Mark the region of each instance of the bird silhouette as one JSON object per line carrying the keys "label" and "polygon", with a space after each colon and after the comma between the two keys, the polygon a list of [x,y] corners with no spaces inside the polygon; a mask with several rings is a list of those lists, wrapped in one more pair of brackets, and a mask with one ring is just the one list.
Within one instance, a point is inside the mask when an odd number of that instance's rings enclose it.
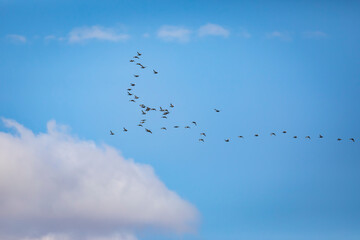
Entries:
{"label": "bird silhouette", "polygon": [[125,132],[129,131],[124,127],[123,126],[123,131]]}
{"label": "bird silhouette", "polygon": [[191,122],[196,126],[197,126],[197,123],[194,121]]}
{"label": "bird silhouette", "polygon": [[115,135],[111,130],[110,131],[110,135]]}
{"label": "bird silhouette", "polygon": [[139,97],[135,95],[134,96],[135,99],[139,99]]}
{"label": "bird silhouette", "polygon": [[144,127],[143,126],[143,125],[141,123],[136,126]]}
{"label": "bird silhouette", "polygon": [[148,132],[152,134],[152,131],[146,128],[145,127],[146,132]]}
{"label": "bird silhouette", "polygon": [[127,92],[129,96],[134,95],[129,92]]}
{"label": "bird silhouette", "polygon": [[154,74],[158,74],[158,72],[154,70],[153,69]]}
{"label": "bird silhouette", "polygon": [[166,127],[162,127],[161,129],[163,130],[167,130]]}
{"label": "bird silhouette", "polygon": [[199,139],[199,141],[204,142],[204,139]]}
{"label": "bird silhouette", "polygon": [[135,100],[131,99],[132,100],[128,100],[131,102],[135,102]]}
{"label": "bird silhouette", "polygon": [[219,112],[221,111],[217,109],[213,109],[217,112]]}
{"label": "bird silhouette", "polygon": [[162,116],[162,118],[167,119],[167,117],[166,116]]}
{"label": "bird silhouette", "polygon": [[206,137],[206,134],[204,133],[200,133],[200,135],[202,135]]}
{"label": "bird silhouette", "polygon": [[138,56],[141,56],[142,54],[138,52],[137,51]]}
{"label": "bird silhouette", "polygon": [[137,56],[132,57],[138,59],[140,58]]}
{"label": "bird silhouette", "polygon": [[237,136],[240,138],[245,138],[242,136]]}
{"label": "bird silhouette", "polygon": [[341,141],[343,139],[339,138],[338,137],[337,141]]}
{"label": "bird silhouette", "polygon": [[348,139],[352,141],[355,142],[355,139],[353,138],[350,138]]}
{"label": "bird silhouette", "polygon": [[179,128],[179,126],[174,126],[174,128]]}
{"label": "bird silhouette", "polygon": [[311,139],[311,137],[309,136],[304,137],[307,139]]}
{"label": "bird silhouette", "polygon": [[296,139],[298,137],[296,136],[292,137]]}
{"label": "bird silhouette", "polygon": [[228,142],[230,141],[230,139],[226,139],[223,141]]}
{"label": "bird silhouette", "polygon": [[286,131],[281,132],[284,133],[284,134],[288,132]]}
{"label": "bird silhouette", "polygon": [[185,126],[186,129],[190,129],[190,126]]}
{"label": "bird silhouette", "polygon": [[130,62],[134,62],[133,58],[132,60],[131,58]]}
{"label": "bird silhouette", "polygon": [[174,108],[174,105],[170,103],[170,107],[173,108]]}
{"label": "bird silhouette", "polygon": [[276,136],[276,134],[274,133],[269,134],[272,136]]}
{"label": "bird silhouette", "polygon": [[139,77],[139,75],[134,74],[134,77]]}
{"label": "bird silhouette", "polygon": [[130,83],[131,86],[135,86],[135,83]]}
{"label": "bird silhouette", "polygon": [[256,134],[253,136],[257,137],[260,135]]}
{"label": "bird silhouette", "polygon": [[320,133],[319,138],[323,138],[323,134],[322,136]]}
{"label": "bird silhouette", "polygon": [[129,88],[128,87],[127,91],[131,91],[133,89]]}
{"label": "bird silhouette", "polygon": [[146,115],[146,111],[145,113],[142,109],[142,114],[145,115]]}
{"label": "bird silhouette", "polygon": [[160,107],[160,111],[162,111],[162,112],[166,110],[162,109],[162,107]]}

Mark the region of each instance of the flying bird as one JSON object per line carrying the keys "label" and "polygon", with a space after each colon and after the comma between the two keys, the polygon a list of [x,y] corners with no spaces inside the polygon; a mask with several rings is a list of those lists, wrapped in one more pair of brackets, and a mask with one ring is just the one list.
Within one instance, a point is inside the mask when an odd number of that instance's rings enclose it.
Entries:
{"label": "flying bird", "polygon": [[142,54],[138,52],[137,51],[138,56],[141,56]]}
{"label": "flying bird", "polygon": [[134,77],[139,77],[139,75],[134,74]]}
{"label": "flying bird", "polygon": [[166,111],[161,108],[163,107],[160,107],[160,111]]}
{"label": "flying bird", "polygon": [[135,100],[131,99],[132,100],[128,100],[131,102],[135,102]]}
{"label": "flying bird", "polygon": [[150,107],[146,107],[145,111],[150,111],[152,109]]}
{"label": "flying bird", "polygon": [[111,130],[110,131],[110,135],[115,135]]}
{"label": "flying bird", "polygon": [[154,74],[158,74],[158,72],[154,70],[153,69]]}
{"label": "flying bird", "polygon": [[323,138],[323,134],[322,136],[320,133],[319,138]]}
{"label": "flying bird", "polygon": [[274,133],[269,134],[272,136],[276,136],[276,134]]}
{"label": "flying bird", "polygon": [[202,135],[206,137],[206,134],[204,133],[200,133],[200,135]]}
{"label": "flying bird", "polygon": [[161,129],[163,130],[167,130],[166,127],[162,127]]}
{"label": "flying bird", "polygon": [[194,121],[191,122],[196,126],[197,126],[197,123]]}
{"label": "flying bird", "polygon": [[152,134],[152,131],[146,128],[145,127],[146,132],[148,132]]}
{"label": "flying bird", "polygon": [[204,139],[199,139],[199,141],[204,142]]}
{"label": "flying bird", "polygon": [[135,95],[134,96],[135,99],[139,99],[139,97]]}
{"label": "flying bird", "polygon": [[286,131],[281,132],[284,133],[284,134],[288,132]]}
{"label": "flying bird", "polygon": [[237,136],[240,138],[245,138],[242,136]]}
{"label": "flying bird", "polygon": [[341,141],[343,139],[339,138],[338,137],[337,141]]}
{"label": "flying bird", "polygon": [[129,131],[124,127],[123,126],[123,131],[125,132]]}
{"label": "flying bird", "polygon": [[352,141],[355,142],[355,139],[353,138],[348,139]]}
{"label": "flying bird", "polygon": [[140,58],[137,56],[132,57],[138,59]]}
{"label": "flying bird", "polygon": [[134,62],[133,58],[132,60],[131,58],[130,62]]}
{"label": "flying bird", "polygon": [[309,136],[304,137],[307,139],[311,139],[311,137]]}
{"label": "flying bird", "polygon": [[219,112],[221,111],[217,109],[213,109],[217,112]]}
{"label": "flying bird", "polygon": [[129,92],[127,92],[129,96],[134,95]]}
{"label": "flying bird", "polygon": [[170,103],[170,107],[173,108],[174,106],[174,105]]}
{"label": "flying bird", "polygon": [[226,139],[223,141],[228,142],[230,141],[230,139]]}
{"label": "flying bird", "polygon": [[146,111],[145,113],[142,109],[142,114],[145,115],[146,115]]}
{"label": "flying bird", "polygon": [[162,116],[162,118],[167,119],[167,117],[166,116]]}
{"label": "flying bird", "polygon": [[298,137],[296,136],[292,137],[296,139]]}
{"label": "flying bird", "polygon": [[179,126],[174,126],[174,128],[179,128]]}
{"label": "flying bird", "polygon": [[185,128],[190,129],[190,126],[185,126]]}
{"label": "flying bird", "polygon": [[127,91],[131,91],[133,89],[129,88],[128,87]]}
{"label": "flying bird", "polygon": [[135,86],[135,83],[130,83],[131,86]]}
{"label": "flying bird", "polygon": [[253,136],[257,137],[260,135],[256,134]]}
{"label": "flying bird", "polygon": [[142,69],[147,68],[145,66],[141,65],[141,67]]}
{"label": "flying bird", "polygon": [[143,125],[141,123],[136,126],[144,127],[143,126]]}

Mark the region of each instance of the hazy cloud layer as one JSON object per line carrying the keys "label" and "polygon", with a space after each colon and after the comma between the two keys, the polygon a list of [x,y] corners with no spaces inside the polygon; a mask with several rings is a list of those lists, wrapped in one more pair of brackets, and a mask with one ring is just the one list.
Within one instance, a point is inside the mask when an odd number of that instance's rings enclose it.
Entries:
{"label": "hazy cloud layer", "polygon": [[168,41],[187,42],[190,40],[190,36],[191,32],[190,30],[184,27],[177,26],[173,26],[165,25],[160,28],[157,33],[158,38]]}
{"label": "hazy cloud layer", "polygon": [[291,35],[287,32],[273,31],[273,32],[266,34],[267,38],[272,39],[278,39],[286,41],[288,41],[292,40],[292,39]]}
{"label": "hazy cloud layer", "polygon": [[321,31],[310,31],[306,32],[303,32],[302,36],[305,38],[312,39],[316,39],[323,38],[327,37],[327,34]]}
{"label": "hazy cloud layer", "polygon": [[27,41],[26,37],[21,35],[13,34],[9,34],[5,36],[7,37],[6,38],[14,42],[26,43]]}
{"label": "hazy cloud layer", "polygon": [[[106,145],[99,146],[93,142],[81,140],[67,133],[66,127],[57,125],[54,120],[49,122],[47,133],[36,134],[14,121],[3,119],[6,126],[15,129],[15,133],[0,132],[0,236],[16,236],[10,239],[43,240],[71,240],[75,239],[100,240],[134,240],[136,231],[146,228],[151,228],[180,233],[193,231],[197,221],[198,211],[189,203],[180,198],[175,192],[171,191],[159,180],[150,166],[136,163],[132,160],[127,160],[122,157],[117,150]],[[90,234],[84,237],[83,232]]]}
{"label": "hazy cloud layer", "polygon": [[201,37],[206,36],[217,36],[228,37],[230,34],[229,30],[228,30],[221,26],[220,25],[208,23],[208,24],[205,25],[200,27],[198,31],[199,36]]}
{"label": "hazy cloud layer", "polygon": [[116,42],[126,40],[130,37],[128,34],[118,33],[115,29],[111,28],[106,28],[98,25],[94,25],[96,26],[86,27],[74,28],[69,34],[69,39],[68,39],[70,43],[74,43],[81,42],[87,40],[93,39],[109,41]]}

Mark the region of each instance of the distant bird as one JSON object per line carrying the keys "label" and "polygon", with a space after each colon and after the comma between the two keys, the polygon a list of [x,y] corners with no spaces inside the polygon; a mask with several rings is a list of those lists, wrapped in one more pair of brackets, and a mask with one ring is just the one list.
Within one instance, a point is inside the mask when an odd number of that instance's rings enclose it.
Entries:
{"label": "distant bird", "polygon": [[135,99],[139,99],[139,97],[135,95],[134,96]]}
{"label": "distant bird", "polygon": [[152,134],[152,131],[146,128],[145,127],[146,132],[148,132]]}
{"label": "distant bird", "polygon": [[129,92],[127,92],[129,96],[134,95]]}
{"label": "distant bird", "polygon": [[350,138],[348,139],[352,141],[355,142],[355,139],[353,138]]}
{"label": "distant bird", "polygon": [[149,110],[156,111],[156,108],[152,108]]}
{"label": "distant bird", "polygon": [[199,139],[199,141],[204,142],[204,139]]}
{"label": "distant bird", "polygon": [[147,68],[145,66],[141,65],[141,67],[142,69]]}
{"label": "distant bird", "polygon": [[217,109],[213,109],[217,112],[219,112],[221,111]]}
{"label": "distant bird", "polygon": [[153,69],[154,74],[158,74],[158,72],[154,70]]}
{"label": "distant bird", "polygon": [[179,126],[174,126],[174,128],[179,128]]}
{"label": "distant bird", "polygon": [[174,106],[174,105],[170,103],[170,107],[173,108]]}
{"label": "distant bird", "polygon": [[134,74],[134,77],[139,77],[139,75]]}
{"label": "distant bird", "polygon": [[141,123],[136,126],[144,127],[143,126],[143,125]]}
{"label": "distant bird", "polygon": [[142,66],[142,64],[140,63],[136,63],[136,65]]}
{"label": "distant bird", "polygon": [[130,83],[131,86],[135,86],[135,83]]}
{"label": "distant bird", "polygon": [[296,136],[292,137],[296,139],[298,137]]}
{"label": "distant bird", "polygon": [[225,142],[229,142],[231,140],[229,139],[225,139]]}
{"label": "distant bird", "polygon": [[142,54],[138,52],[137,51],[138,56],[141,56]]}
{"label": "distant bird", "polygon": [[131,91],[133,89],[129,88],[128,87],[127,91]]}
{"label": "distant bird", "polygon": [[164,108],[163,110],[161,106],[160,108],[160,111],[164,111]]}
{"label": "distant bird", "polygon": [[166,127],[162,127],[161,129],[163,130],[167,130]]}
{"label": "distant bird", "polygon": [[337,141],[341,141],[343,139],[339,138],[338,137]]}
{"label": "distant bird", "polygon": [[288,132],[286,131],[281,132],[284,133],[284,134]]}
{"label": "distant bird", "polygon": [[143,104],[138,105],[142,108],[146,108],[147,107]]}
{"label": "distant bird", "polygon": [[256,134],[253,136],[257,137],[260,135]]}
{"label": "distant bird", "polygon": [[132,100],[128,100],[131,102],[135,102],[135,100],[131,99]]}
{"label": "distant bird", "polygon": [[138,59],[140,58],[137,56],[132,57]]}
{"label": "distant bird", "polygon": [[276,134],[274,133],[269,134],[272,136],[276,136]]}
{"label": "distant bird", "polygon": [[150,107],[146,107],[145,111],[150,111],[152,109]]}
{"label": "distant bird", "polygon": [[164,112],[163,115],[168,115],[170,113],[168,112]]}
{"label": "distant bird", "polygon": [[311,139],[311,137],[309,136],[304,137],[307,139]]}
{"label": "distant bird", "polygon": [[204,133],[200,133],[200,135],[202,135],[206,137],[206,134]]}
{"label": "distant bird", "polygon": [[245,138],[242,136],[237,136],[240,138]]}
{"label": "distant bird", "polygon": [[166,116],[162,116],[162,118],[167,119],[167,117]]}
{"label": "distant bird", "polygon": [[140,120],[144,122],[147,120],[145,119]]}
{"label": "distant bird", "polygon": [[146,115],[146,111],[145,113],[142,109],[142,114],[145,115]]}
{"label": "distant bird", "polygon": [[134,62],[133,58],[132,60],[131,58],[130,62]]}
{"label": "distant bird", "polygon": [[197,126],[197,123],[194,121],[191,122],[196,126]]}
{"label": "distant bird", "polygon": [[123,131],[125,132],[129,131],[124,127],[123,126]]}
{"label": "distant bird", "polygon": [[115,135],[111,130],[110,131],[110,135]]}
{"label": "distant bird", "polygon": [[185,126],[186,129],[190,129],[190,126]]}
{"label": "distant bird", "polygon": [[323,138],[323,137],[320,133],[319,138]]}

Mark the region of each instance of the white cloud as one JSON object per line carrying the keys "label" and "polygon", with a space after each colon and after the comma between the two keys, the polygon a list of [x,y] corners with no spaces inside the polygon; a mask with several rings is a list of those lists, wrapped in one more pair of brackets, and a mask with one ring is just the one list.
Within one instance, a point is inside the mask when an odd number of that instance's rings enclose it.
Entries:
{"label": "white cloud", "polygon": [[228,30],[221,26],[220,25],[208,23],[208,24],[205,25],[200,27],[198,31],[199,36],[203,37],[204,36],[217,36],[228,37],[230,33],[229,30]]}
{"label": "white cloud", "polygon": [[288,41],[292,40],[292,38],[290,34],[286,32],[273,31],[273,32],[267,34],[267,38],[274,39],[278,39],[286,41]]}
{"label": "white cloud", "polygon": [[[12,120],[3,119],[6,126],[15,129],[16,133],[0,132],[0,236],[16,236],[15,240],[24,239],[32,237],[37,240],[71,240],[75,239],[98,240],[134,240],[137,230],[152,228],[179,233],[190,232],[195,229],[198,218],[197,210],[189,203],[179,197],[175,192],[171,191],[158,179],[150,165],[141,164],[123,158],[116,149],[106,145],[98,145],[91,141],[81,140],[69,134],[64,126],[59,126],[54,121],[50,121],[47,126],[47,133],[36,134]],[[90,235],[86,236],[80,235],[85,232]]]}
{"label": "white cloud", "polygon": [[10,34],[6,35],[6,38],[10,39],[11,41],[25,43],[27,42],[27,40],[25,36],[14,34]]}
{"label": "white cloud", "polygon": [[49,36],[45,36],[44,38],[46,41],[55,40],[56,40],[56,37],[53,35],[47,35]]}
{"label": "white cloud", "polygon": [[323,38],[327,37],[327,34],[321,31],[311,31],[307,32],[303,32],[302,36],[305,38],[312,39],[316,39]]}
{"label": "white cloud", "polygon": [[69,33],[69,42],[74,43],[81,42],[87,40],[93,39],[111,41],[116,42],[126,40],[130,37],[128,34],[118,33],[115,29],[109,28],[105,28],[101,26],[97,25],[89,27],[85,27],[75,28]]}
{"label": "white cloud", "polygon": [[190,40],[190,36],[191,32],[190,30],[184,27],[174,26],[164,25],[166,26],[163,26],[158,30],[157,35],[160,38],[166,41],[170,41],[187,42]]}
{"label": "white cloud", "polygon": [[239,34],[240,37],[245,38],[247,39],[252,37],[252,35],[245,29],[243,29]]}

